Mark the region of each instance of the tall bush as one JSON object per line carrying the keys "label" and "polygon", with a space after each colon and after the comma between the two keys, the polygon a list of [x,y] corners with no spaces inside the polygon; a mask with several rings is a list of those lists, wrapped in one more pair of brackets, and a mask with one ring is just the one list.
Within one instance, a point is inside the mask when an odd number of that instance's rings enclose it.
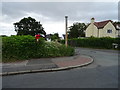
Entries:
{"label": "tall bush", "polygon": [[65,45],[63,45],[59,43],[51,42],[47,42],[42,38],[39,39],[39,42],[36,42],[35,38],[33,36],[29,36],[29,35],[27,36],[16,36],[6,37],[2,37],[2,53],[3,59],[2,57],[3,62],[7,62],[12,61],[21,60],[33,58],[49,57],[65,56],[73,55],[74,53],[74,49],[70,47],[66,48]]}

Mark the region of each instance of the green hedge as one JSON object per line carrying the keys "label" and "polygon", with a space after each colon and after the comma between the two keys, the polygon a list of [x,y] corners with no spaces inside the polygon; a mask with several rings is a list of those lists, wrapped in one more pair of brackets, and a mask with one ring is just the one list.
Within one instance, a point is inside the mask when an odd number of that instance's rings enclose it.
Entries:
{"label": "green hedge", "polygon": [[[78,38],[70,39],[69,38],[68,43],[70,46],[79,47],[85,47],[94,48],[98,48],[111,49],[113,48],[112,44],[115,43],[119,44],[120,40],[120,38],[112,38],[108,37],[100,38],[90,37],[92,38],[82,38],[76,39]],[[59,41],[62,43],[65,43],[65,41],[63,40]]]}
{"label": "green hedge", "polygon": [[47,42],[42,38],[39,39],[39,42],[36,42],[35,38],[33,36],[29,36],[30,35],[26,36],[16,36],[6,37],[2,37],[2,61],[4,62],[8,62],[12,61],[21,60],[33,58],[49,57],[65,56],[70,56],[74,54],[74,49],[71,47],[67,47],[66,49],[65,45],[63,45],[59,43],[51,42]]}

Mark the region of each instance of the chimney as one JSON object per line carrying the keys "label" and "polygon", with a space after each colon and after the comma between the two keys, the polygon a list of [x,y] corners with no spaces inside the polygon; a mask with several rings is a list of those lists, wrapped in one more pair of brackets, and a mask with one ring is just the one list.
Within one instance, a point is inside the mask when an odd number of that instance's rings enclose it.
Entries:
{"label": "chimney", "polygon": [[91,18],[91,23],[94,23],[95,22],[95,18]]}

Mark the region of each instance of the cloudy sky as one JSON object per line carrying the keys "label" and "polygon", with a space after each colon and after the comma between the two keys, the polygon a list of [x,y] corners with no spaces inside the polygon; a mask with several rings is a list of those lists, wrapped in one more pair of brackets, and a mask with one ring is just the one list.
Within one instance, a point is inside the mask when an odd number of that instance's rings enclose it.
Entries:
{"label": "cloudy sky", "polygon": [[13,23],[20,21],[21,19],[25,17],[29,17],[29,16],[36,19],[36,21],[40,21],[43,27],[47,34],[54,33],[59,33],[61,37],[65,32],[65,15],[69,16],[68,17],[68,26],[71,26],[73,23],[78,22],[89,23],[91,18],[94,17],[96,21],[102,21],[107,20],[109,19],[114,21],[118,21],[118,2],[2,2],[0,5],[1,6],[2,4],[2,18],[0,18],[0,28],[1,30],[0,35],[8,35],[8,36],[12,35],[16,35],[16,33],[14,29]]}

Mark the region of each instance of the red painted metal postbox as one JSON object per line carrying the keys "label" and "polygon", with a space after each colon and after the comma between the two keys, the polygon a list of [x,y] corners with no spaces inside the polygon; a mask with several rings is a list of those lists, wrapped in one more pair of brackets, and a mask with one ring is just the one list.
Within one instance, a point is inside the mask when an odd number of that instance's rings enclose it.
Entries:
{"label": "red painted metal postbox", "polygon": [[38,43],[40,36],[38,33],[36,36],[35,34],[35,37]]}

